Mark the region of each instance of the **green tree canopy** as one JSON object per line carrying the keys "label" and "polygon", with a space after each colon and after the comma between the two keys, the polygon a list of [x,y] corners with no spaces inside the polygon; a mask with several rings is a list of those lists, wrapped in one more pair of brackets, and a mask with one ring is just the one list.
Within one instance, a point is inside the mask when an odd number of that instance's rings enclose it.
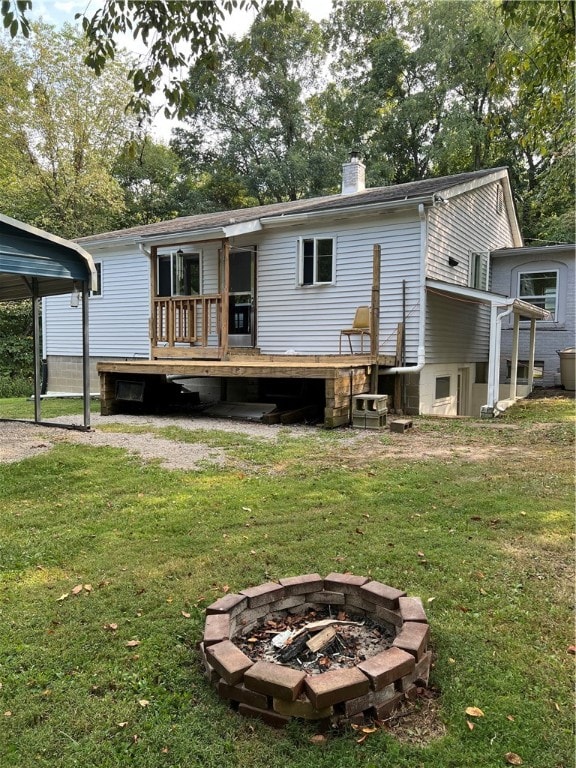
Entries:
{"label": "green tree canopy", "polygon": [[86,53],[86,45],[82,35],[69,24],[59,31],[48,25],[33,25],[29,40],[15,40],[10,47],[0,47],[1,55],[11,62],[8,78],[0,74],[0,92],[5,100],[3,115],[11,160],[4,165],[0,173],[9,177],[3,207],[4,212],[67,237],[91,233],[109,227],[123,208],[123,193],[111,174],[114,158],[134,133],[137,122],[124,111],[131,92],[126,76],[128,65],[118,59],[98,78],[82,63]]}

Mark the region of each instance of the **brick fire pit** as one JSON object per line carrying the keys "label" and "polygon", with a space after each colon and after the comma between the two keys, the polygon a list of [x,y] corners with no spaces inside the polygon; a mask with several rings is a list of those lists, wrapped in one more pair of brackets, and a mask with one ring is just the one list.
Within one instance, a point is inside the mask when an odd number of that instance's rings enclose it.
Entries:
{"label": "brick fire pit", "polygon": [[[199,647],[208,677],[220,695],[244,716],[258,718],[275,727],[283,727],[294,717],[337,725],[349,723],[360,724],[368,720],[385,718],[404,701],[415,697],[417,683],[427,685],[432,653],[428,648],[429,628],[425,612],[419,599],[407,597],[405,592],[365,577],[348,574],[332,573],[324,578],[316,573],[282,579],[277,583],[267,583],[222,597],[207,608],[203,639]],[[338,669],[311,675],[283,664],[251,660],[239,647],[238,639],[260,621],[289,613],[299,613],[311,609],[321,611],[329,606],[336,610],[370,618],[393,630],[395,636],[389,648],[348,668]]]}

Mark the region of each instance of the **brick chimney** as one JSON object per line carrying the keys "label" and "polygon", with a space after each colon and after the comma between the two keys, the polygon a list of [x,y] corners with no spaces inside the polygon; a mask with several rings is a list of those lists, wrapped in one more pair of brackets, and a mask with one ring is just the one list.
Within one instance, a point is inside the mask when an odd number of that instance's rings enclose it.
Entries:
{"label": "brick chimney", "polygon": [[351,151],[349,157],[349,162],[342,164],[342,193],[343,195],[356,193],[365,190],[365,165],[361,162],[358,151]]}

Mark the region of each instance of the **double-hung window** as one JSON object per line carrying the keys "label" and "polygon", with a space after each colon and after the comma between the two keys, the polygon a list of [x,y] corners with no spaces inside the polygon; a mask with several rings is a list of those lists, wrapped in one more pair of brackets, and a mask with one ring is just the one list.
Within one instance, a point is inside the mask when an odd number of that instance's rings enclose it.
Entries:
{"label": "double-hung window", "polygon": [[298,285],[305,285],[329,284],[334,282],[335,268],[335,238],[300,238],[299,243],[298,273]]}
{"label": "double-hung window", "polygon": [[169,296],[191,296],[200,294],[200,254],[196,252],[185,252],[180,249],[172,253],[158,256],[157,264],[158,268],[157,277],[157,295],[162,297]]}
{"label": "double-hung window", "polygon": [[552,319],[556,319],[557,311],[558,287],[558,270],[546,270],[542,271],[519,272],[518,277],[519,282],[518,287],[518,296],[523,300],[547,310],[551,313]]}

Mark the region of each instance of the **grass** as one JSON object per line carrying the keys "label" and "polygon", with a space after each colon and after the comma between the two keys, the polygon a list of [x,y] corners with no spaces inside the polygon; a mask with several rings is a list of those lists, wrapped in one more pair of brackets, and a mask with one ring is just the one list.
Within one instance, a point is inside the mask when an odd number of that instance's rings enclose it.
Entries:
{"label": "grass", "polygon": [[[417,419],[414,430],[460,446],[494,447],[494,458],[485,450],[482,460],[394,458],[385,455],[387,435],[372,438],[384,449],[359,458],[338,431],[295,440],[284,433],[276,444],[252,439],[237,433],[160,431],[168,439],[191,439],[225,447],[233,463],[192,472],[170,471],[114,449],[59,443],[52,451],[0,469],[0,764],[4,768],[204,767],[209,768],[380,768],[388,764],[403,768],[493,768],[506,764],[505,753],[516,752],[530,768],[565,768],[573,763],[571,669],[573,577],[573,401],[561,397],[554,402],[528,401],[512,409],[497,423]],[[423,744],[418,738],[400,740],[382,728],[359,744],[352,729],[331,736],[323,747],[309,742],[314,727],[295,723],[282,733],[239,717],[220,702],[205,680],[194,648],[201,635],[205,606],[226,592],[289,575],[336,570],[368,575],[422,597],[427,607],[435,656],[431,683],[442,692],[437,704],[446,735]],[[469,730],[465,708],[479,706],[484,713]],[[0,414],[17,413],[21,403],[1,401]],[[92,587],[75,596],[71,589],[80,584]]]}

